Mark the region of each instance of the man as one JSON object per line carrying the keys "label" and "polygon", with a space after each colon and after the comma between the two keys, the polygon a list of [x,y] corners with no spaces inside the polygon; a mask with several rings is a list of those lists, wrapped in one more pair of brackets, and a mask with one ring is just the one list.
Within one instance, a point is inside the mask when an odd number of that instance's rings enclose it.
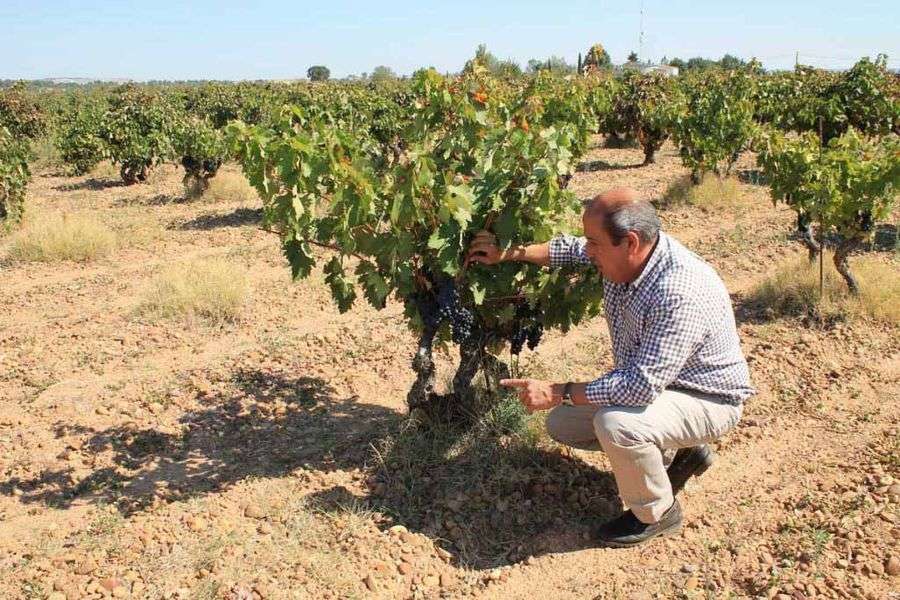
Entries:
{"label": "man", "polygon": [[[612,340],[615,365],[612,371],[588,383],[554,383],[530,379],[507,379],[500,383],[517,389],[520,399],[529,411],[552,409],[547,418],[547,432],[560,443],[583,449],[603,449],[608,456],[626,512],[598,529],[599,542],[611,547],[627,547],[680,531],[683,513],[675,496],[690,476],[702,474],[714,460],[706,444],[732,429],[741,417],[743,402],[754,393],[739,341],[730,297],[722,281],[710,265],[660,230],[659,220],[651,203],[639,200],[632,189],[615,189],[596,197],[587,205],[583,215],[584,237],[559,236],[548,243],[499,249],[492,234],[480,231],[469,249],[468,260],[489,265],[508,260],[525,261],[553,268],[572,263],[592,263],[604,277],[605,312]],[[675,452],[667,472],[664,460],[665,451]]]}

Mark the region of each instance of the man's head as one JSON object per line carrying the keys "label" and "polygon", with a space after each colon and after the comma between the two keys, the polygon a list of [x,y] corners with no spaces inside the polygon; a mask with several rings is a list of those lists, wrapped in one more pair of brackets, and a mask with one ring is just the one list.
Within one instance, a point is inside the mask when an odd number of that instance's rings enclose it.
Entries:
{"label": "man's head", "polygon": [[584,232],[587,242],[586,253],[607,280],[617,283],[629,283],[638,277],[658,238],[660,223],[653,206],[648,202],[638,199],[636,192],[628,188],[615,188],[597,196],[586,204],[583,219]]}

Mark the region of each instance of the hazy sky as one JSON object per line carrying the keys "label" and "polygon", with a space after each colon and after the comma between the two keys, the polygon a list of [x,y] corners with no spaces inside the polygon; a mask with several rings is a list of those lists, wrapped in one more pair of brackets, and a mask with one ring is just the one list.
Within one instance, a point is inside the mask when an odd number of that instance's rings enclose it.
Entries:
{"label": "hazy sky", "polygon": [[[512,58],[523,64],[530,58],[561,55],[572,62],[594,42],[606,46],[614,62],[623,62],[630,51],[638,51],[641,1],[543,2],[528,0],[429,2],[425,0],[391,2],[331,0],[320,2],[205,0],[184,1],[0,0],[0,78],[85,77],[148,79],[242,79],[303,77],[311,64],[325,64],[335,77],[362,73],[382,63],[403,74],[425,65],[444,71],[458,71],[480,42],[501,58]],[[900,1],[832,0],[805,1],[645,0],[643,59],[701,56],[717,58],[727,52],[746,58],[757,55],[766,67],[791,67],[797,50],[803,63],[831,68],[847,67],[862,55],[889,54],[891,67],[900,66]]]}

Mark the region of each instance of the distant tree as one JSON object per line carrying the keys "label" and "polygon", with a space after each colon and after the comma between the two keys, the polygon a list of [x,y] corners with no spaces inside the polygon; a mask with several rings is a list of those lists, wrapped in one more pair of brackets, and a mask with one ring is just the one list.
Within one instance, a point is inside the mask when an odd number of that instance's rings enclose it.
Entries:
{"label": "distant tree", "polygon": [[477,65],[495,74],[500,61],[494,54],[488,51],[485,44],[480,44],[476,50],[475,57],[467,61],[463,69],[464,72],[470,72]]}
{"label": "distant tree", "polygon": [[531,59],[527,62],[526,71],[527,73],[532,74],[536,73],[542,69],[546,68],[546,64],[544,61],[537,59]]}
{"label": "distant tree", "polygon": [[687,64],[685,61],[676,57],[670,60],[669,60],[667,64],[680,70],[686,70]]}
{"label": "distant tree", "polygon": [[589,48],[585,57],[582,67],[584,71],[595,70],[610,69],[612,65],[609,55],[602,45],[598,43]]}
{"label": "distant tree", "polygon": [[329,79],[330,75],[330,71],[327,67],[320,65],[316,65],[310,67],[307,71],[307,77],[312,81],[325,81]]}
{"label": "distant tree", "polygon": [[626,61],[630,63],[634,63],[638,62],[638,57],[637,53],[632,51],[628,56]]}
{"label": "distant tree", "polygon": [[373,81],[380,82],[393,80],[397,78],[396,73],[389,67],[381,65],[374,68],[371,74],[371,80]]}
{"label": "distant tree", "polygon": [[720,66],[724,69],[731,70],[737,69],[743,67],[747,64],[744,60],[729,54],[726,54],[718,61]]}
{"label": "distant tree", "polygon": [[553,55],[547,59],[548,68],[554,72],[559,73],[573,73],[575,70],[575,66],[568,63],[567,62],[564,57]]}
{"label": "distant tree", "polygon": [[522,74],[522,68],[517,62],[511,59],[501,60],[497,58],[494,54],[488,51],[485,44],[479,44],[474,58],[467,61],[463,69],[464,72],[470,72],[477,65],[485,69],[495,76],[516,76]]}
{"label": "distant tree", "polygon": [[688,60],[686,66],[686,70],[705,70],[719,66],[717,62],[706,58],[699,57],[695,57]]}
{"label": "distant tree", "polygon": [[503,76],[516,76],[522,74],[522,68],[518,63],[511,59],[499,61],[496,67],[495,74]]}

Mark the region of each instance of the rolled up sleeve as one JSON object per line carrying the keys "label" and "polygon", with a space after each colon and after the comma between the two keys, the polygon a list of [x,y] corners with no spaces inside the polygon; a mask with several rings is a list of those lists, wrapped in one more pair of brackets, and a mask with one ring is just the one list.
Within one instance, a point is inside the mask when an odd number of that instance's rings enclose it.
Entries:
{"label": "rolled up sleeve", "polygon": [[550,265],[551,268],[557,268],[569,265],[579,265],[588,264],[590,261],[586,253],[586,239],[582,237],[578,237],[567,235],[561,235],[552,239],[549,243]]}

